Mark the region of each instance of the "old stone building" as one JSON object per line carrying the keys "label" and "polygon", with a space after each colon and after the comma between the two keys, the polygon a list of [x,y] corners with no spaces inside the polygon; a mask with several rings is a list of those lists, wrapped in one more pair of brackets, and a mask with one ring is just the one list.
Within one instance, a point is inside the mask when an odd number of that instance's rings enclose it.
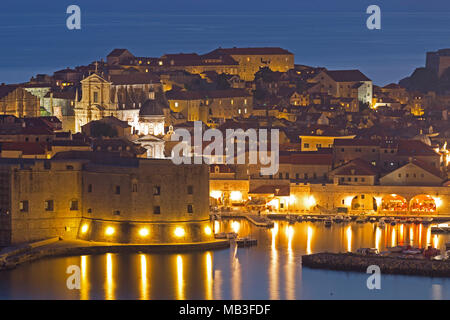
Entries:
{"label": "old stone building", "polygon": [[432,71],[439,77],[450,67],[450,49],[442,49],[435,52],[427,52],[426,59],[426,68]]}
{"label": "old stone building", "polygon": [[202,121],[206,123],[213,118],[230,119],[234,117],[249,117],[253,109],[253,96],[245,90],[241,89],[229,89],[227,90],[197,91],[177,91],[173,90],[165,93],[172,112],[181,112],[188,121]]}
{"label": "old stone building", "polygon": [[94,73],[81,81],[82,93],[81,100],[76,99],[74,111],[75,115],[75,131],[80,132],[82,126],[91,121],[98,120],[107,116],[113,116],[119,119],[128,122],[134,129],[139,130],[139,116],[140,108],[150,99],[154,99],[154,92],[162,90],[159,78],[152,74],[135,73],[109,76],[108,80],[96,73]]}
{"label": "old stone building", "polygon": [[256,72],[258,72],[260,68],[268,67],[273,71],[286,72],[289,70],[294,68],[294,55],[290,52],[284,49],[276,47],[243,48],[219,48],[212,51],[205,56],[213,56],[230,55],[239,65],[238,74],[244,81],[252,81]]}
{"label": "old stone building", "polygon": [[360,101],[368,104],[372,107],[373,85],[371,80],[358,70],[324,70],[316,75],[311,81],[320,84],[320,91],[334,97],[351,98],[356,98]]}
{"label": "old stone building", "polygon": [[125,243],[181,243],[214,240],[209,226],[208,179],[208,169],[207,165],[177,166],[166,160],[155,160],[124,158],[119,158],[103,153],[73,151],[58,154],[51,160],[0,159],[0,166],[0,245],[4,246],[54,237]]}
{"label": "old stone building", "polygon": [[29,92],[25,88],[15,85],[6,85],[2,84],[0,87],[0,113],[4,115],[13,115],[17,117],[36,117],[40,116],[40,99],[36,96]]}

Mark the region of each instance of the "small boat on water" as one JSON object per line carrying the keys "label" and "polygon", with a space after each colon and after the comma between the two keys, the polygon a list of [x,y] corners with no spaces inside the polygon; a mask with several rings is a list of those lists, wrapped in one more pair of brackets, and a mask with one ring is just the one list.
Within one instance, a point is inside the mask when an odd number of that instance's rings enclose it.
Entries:
{"label": "small boat on water", "polygon": [[395,219],[394,219],[390,221],[391,226],[394,226],[399,222]]}
{"label": "small boat on water", "polygon": [[378,220],[374,217],[372,217],[368,220],[372,223],[373,223],[377,221]]}
{"label": "small boat on water", "polygon": [[378,223],[378,227],[382,229],[385,228],[386,224],[384,220],[380,219],[380,221]]}
{"label": "small boat on water", "polygon": [[413,223],[416,224],[420,224],[422,222],[420,218],[415,218]]}
{"label": "small boat on water", "polygon": [[243,238],[237,238],[235,241],[238,247],[248,247],[257,245],[257,239],[254,239],[249,237],[245,237]]}
{"label": "small boat on water", "polygon": [[215,239],[233,239],[237,238],[237,233],[233,232],[227,232],[229,233],[221,232],[223,233],[218,233],[214,235]]}
{"label": "small boat on water", "polygon": [[333,217],[333,221],[336,223],[340,223],[344,221],[344,217],[341,215],[337,215]]}
{"label": "small boat on water", "polygon": [[422,252],[422,250],[415,248],[412,248],[405,250],[401,253],[408,254],[421,254]]}
{"label": "small boat on water", "polygon": [[378,249],[374,248],[361,248],[357,249],[357,251],[358,254],[367,255],[378,255],[379,253]]}
{"label": "small boat on water", "polygon": [[429,217],[427,218],[426,218],[422,220],[422,224],[426,224],[427,225],[432,223],[433,222],[433,218]]}
{"label": "small boat on water", "polygon": [[327,218],[327,220],[326,218],[324,222],[325,226],[326,227],[331,227],[332,223],[332,222],[331,218]]}

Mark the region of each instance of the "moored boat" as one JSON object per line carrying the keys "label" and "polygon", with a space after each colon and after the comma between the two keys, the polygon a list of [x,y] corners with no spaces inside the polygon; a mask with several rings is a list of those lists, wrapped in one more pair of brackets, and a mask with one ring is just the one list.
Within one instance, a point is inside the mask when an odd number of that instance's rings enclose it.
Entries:
{"label": "moored boat", "polygon": [[235,241],[238,247],[247,247],[257,245],[257,239],[254,239],[249,237],[245,237],[243,238],[237,238]]}

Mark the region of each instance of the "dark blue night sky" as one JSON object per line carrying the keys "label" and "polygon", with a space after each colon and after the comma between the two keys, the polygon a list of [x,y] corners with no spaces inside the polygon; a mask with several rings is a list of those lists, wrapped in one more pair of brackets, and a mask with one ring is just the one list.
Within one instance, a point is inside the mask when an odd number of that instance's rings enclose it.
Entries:
{"label": "dark blue night sky", "polygon": [[[166,53],[191,52],[205,53],[218,47],[243,46],[279,46],[294,52],[296,63],[326,67],[330,69],[358,68],[380,85],[398,81],[412,73],[416,67],[424,66],[425,52],[450,47],[450,0],[389,0],[377,1],[355,0],[330,0],[314,1],[292,0],[229,0],[225,1],[209,0],[140,0],[118,1],[94,0],[17,0],[2,3],[0,14],[0,83],[23,82],[38,73],[52,73],[58,69],[85,64],[104,58],[114,47],[125,47],[138,56],[160,56]],[[80,5],[82,12],[82,30],[70,31],[66,28],[66,8],[72,4]],[[380,5],[382,12],[382,29],[377,31],[366,29],[366,8],[372,4]]]}

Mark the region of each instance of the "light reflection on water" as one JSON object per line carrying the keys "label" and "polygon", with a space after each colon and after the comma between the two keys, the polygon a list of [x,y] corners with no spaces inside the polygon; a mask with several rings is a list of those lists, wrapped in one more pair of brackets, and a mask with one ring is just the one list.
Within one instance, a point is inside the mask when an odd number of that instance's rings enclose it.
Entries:
{"label": "light reflection on water", "polygon": [[[431,245],[442,249],[450,239],[449,235],[432,235],[429,226],[411,224],[387,225],[383,230],[375,224],[335,224],[330,228],[325,228],[322,223],[303,222],[291,225],[284,221],[277,221],[272,229],[256,228],[244,220],[225,220],[214,228],[223,232],[237,230],[240,236],[251,235],[258,239],[258,246],[249,248],[238,248],[233,245],[230,249],[178,254],[112,254],[44,259],[20,266],[14,270],[0,272],[0,299],[203,299],[373,299],[450,299],[450,279],[386,275],[382,277],[382,291],[369,291],[365,285],[368,275],[361,273],[315,270],[301,267],[301,255],[324,251],[343,252],[363,247],[375,247],[382,251],[389,246],[410,244],[421,247]],[[66,270],[69,265],[79,265],[81,270],[81,290],[69,290],[66,286],[67,275]]]}

